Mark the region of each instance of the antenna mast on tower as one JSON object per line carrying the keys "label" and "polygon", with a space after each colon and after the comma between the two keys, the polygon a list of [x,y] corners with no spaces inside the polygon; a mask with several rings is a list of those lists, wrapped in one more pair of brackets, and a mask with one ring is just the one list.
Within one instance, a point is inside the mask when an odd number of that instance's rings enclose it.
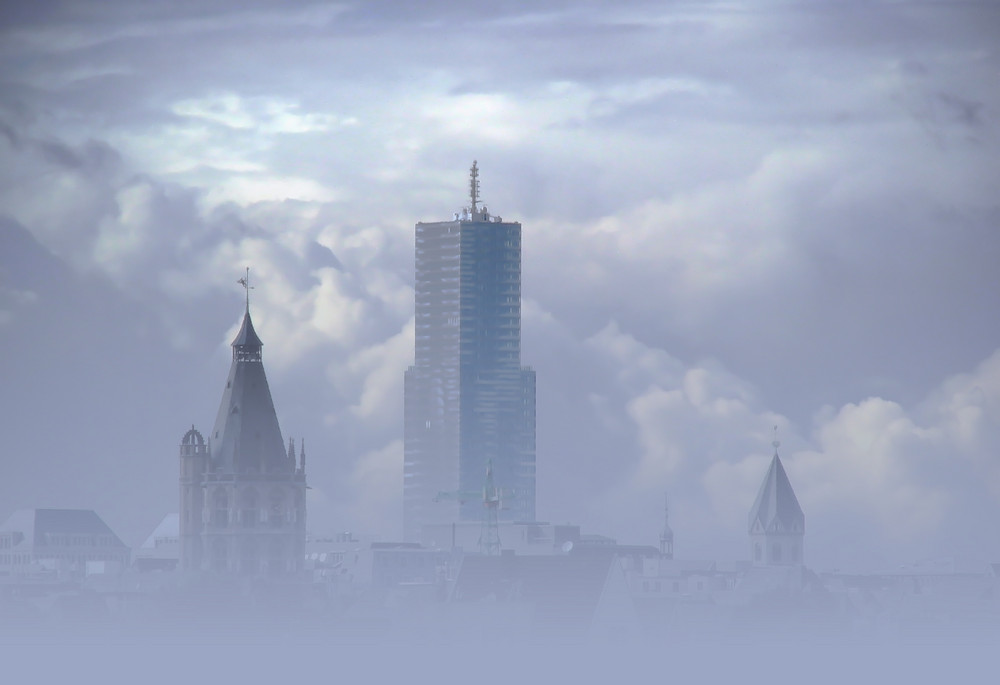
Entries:
{"label": "antenna mast on tower", "polygon": [[477,162],[475,159],[470,170],[470,197],[471,201],[470,210],[474,218],[477,213],[477,205],[479,201],[479,195],[480,187],[479,183]]}

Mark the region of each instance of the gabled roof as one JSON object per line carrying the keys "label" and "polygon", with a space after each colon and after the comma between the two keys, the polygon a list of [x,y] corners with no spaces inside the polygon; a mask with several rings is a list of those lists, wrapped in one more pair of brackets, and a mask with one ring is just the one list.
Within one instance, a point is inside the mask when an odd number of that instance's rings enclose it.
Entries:
{"label": "gabled roof", "polygon": [[776,451],[749,515],[749,533],[804,533],[804,515]]}
{"label": "gabled roof", "polygon": [[68,535],[109,536],[114,546],[126,547],[121,540],[93,510],[61,509],[26,509],[14,512],[0,528],[0,530],[20,532],[25,536],[25,540],[34,545],[45,545],[49,534]]}
{"label": "gabled roof", "polygon": [[242,328],[233,343],[235,353],[210,440],[212,465],[225,471],[242,472],[253,469],[261,473],[269,471],[290,471],[293,466],[286,453],[263,365],[258,354],[240,354],[241,350],[259,350],[261,343],[254,329],[248,312],[244,317]]}
{"label": "gabled roof", "polygon": [[154,549],[158,546],[158,542],[166,539],[175,539],[179,538],[180,532],[179,517],[179,513],[168,513],[161,521],[141,546],[140,550],[145,550]]}

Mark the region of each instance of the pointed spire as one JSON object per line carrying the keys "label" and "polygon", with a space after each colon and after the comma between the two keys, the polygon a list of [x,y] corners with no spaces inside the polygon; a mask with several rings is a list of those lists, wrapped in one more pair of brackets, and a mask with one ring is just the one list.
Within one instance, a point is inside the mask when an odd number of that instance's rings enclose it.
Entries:
{"label": "pointed spire", "polygon": [[673,559],[673,548],[674,534],[669,523],[669,497],[665,492],[664,499],[664,526],[661,532],[660,539],[660,551],[663,556],[670,559]]}
{"label": "pointed spire", "polygon": [[[306,458],[304,438],[300,438],[300,471],[305,474]],[[293,458],[293,464],[294,462],[294,456]]]}
{"label": "pointed spire", "polygon": [[778,532],[799,534],[804,532],[804,516],[778,454],[780,443],[777,438],[777,426],[775,426],[772,444],[775,450],[770,465],[749,516],[749,529],[752,535],[755,531],[755,525],[759,524],[759,532],[768,533]]}
{"label": "pointed spire", "polygon": [[[254,329],[247,299],[246,308],[241,327],[233,342],[233,360],[211,436],[212,468],[224,472],[287,472],[290,468],[288,457],[290,451],[294,455],[292,443],[287,445],[281,434],[262,362],[262,342]],[[249,290],[248,271],[246,277],[239,279],[240,284]]]}

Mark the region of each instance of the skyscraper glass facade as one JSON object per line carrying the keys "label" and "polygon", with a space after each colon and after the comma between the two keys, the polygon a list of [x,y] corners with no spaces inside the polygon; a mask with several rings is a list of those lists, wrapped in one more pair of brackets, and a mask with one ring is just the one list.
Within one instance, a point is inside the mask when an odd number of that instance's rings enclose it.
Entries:
{"label": "skyscraper glass facade", "polygon": [[533,521],[535,517],[535,373],[520,363],[521,291],[521,224],[501,220],[476,206],[476,171],[473,167],[472,205],[450,222],[418,223],[415,229],[415,309],[416,321],[415,364],[405,373],[404,410],[404,533],[407,539],[419,540],[423,524],[481,520],[484,513],[481,493],[488,462],[492,462],[495,482],[503,497],[499,520]]}

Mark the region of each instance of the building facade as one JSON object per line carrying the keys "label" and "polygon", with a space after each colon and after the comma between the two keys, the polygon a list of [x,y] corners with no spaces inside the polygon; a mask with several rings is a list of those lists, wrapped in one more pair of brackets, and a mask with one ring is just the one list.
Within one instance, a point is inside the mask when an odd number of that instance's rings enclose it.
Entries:
{"label": "building facade", "polygon": [[232,345],[233,359],[213,430],[208,441],[193,426],[183,437],[180,448],[180,566],[186,571],[208,571],[249,576],[291,577],[303,569],[305,550],[306,484],[304,443],[297,461],[292,440],[285,449],[262,362],[262,342],[254,330],[248,305],[241,328]]}
{"label": "building facade", "polygon": [[[473,163],[470,185],[471,204],[450,221],[415,224],[415,364],[405,372],[404,407],[404,535],[407,540],[419,540],[422,525],[481,519],[484,514],[482,498],[474,495],[482,490],[488,463],[492,462],[494,480],[503,500],[499,513],[500,520],[533,521],[535,517],[535,373],[520,363],[521,299],[521,225],[492,215],[478,200],[478,168]],[[441,493],[458,493],[458,497],[438,498]]]}
{"label": "building facade", "polygon": [[0,576],[44,578],[55,580],[79,579],[93,573],[119,573],[129,566],[131,551],[93,510],[48,509],[25,509],[13,513],[0,527]]}

